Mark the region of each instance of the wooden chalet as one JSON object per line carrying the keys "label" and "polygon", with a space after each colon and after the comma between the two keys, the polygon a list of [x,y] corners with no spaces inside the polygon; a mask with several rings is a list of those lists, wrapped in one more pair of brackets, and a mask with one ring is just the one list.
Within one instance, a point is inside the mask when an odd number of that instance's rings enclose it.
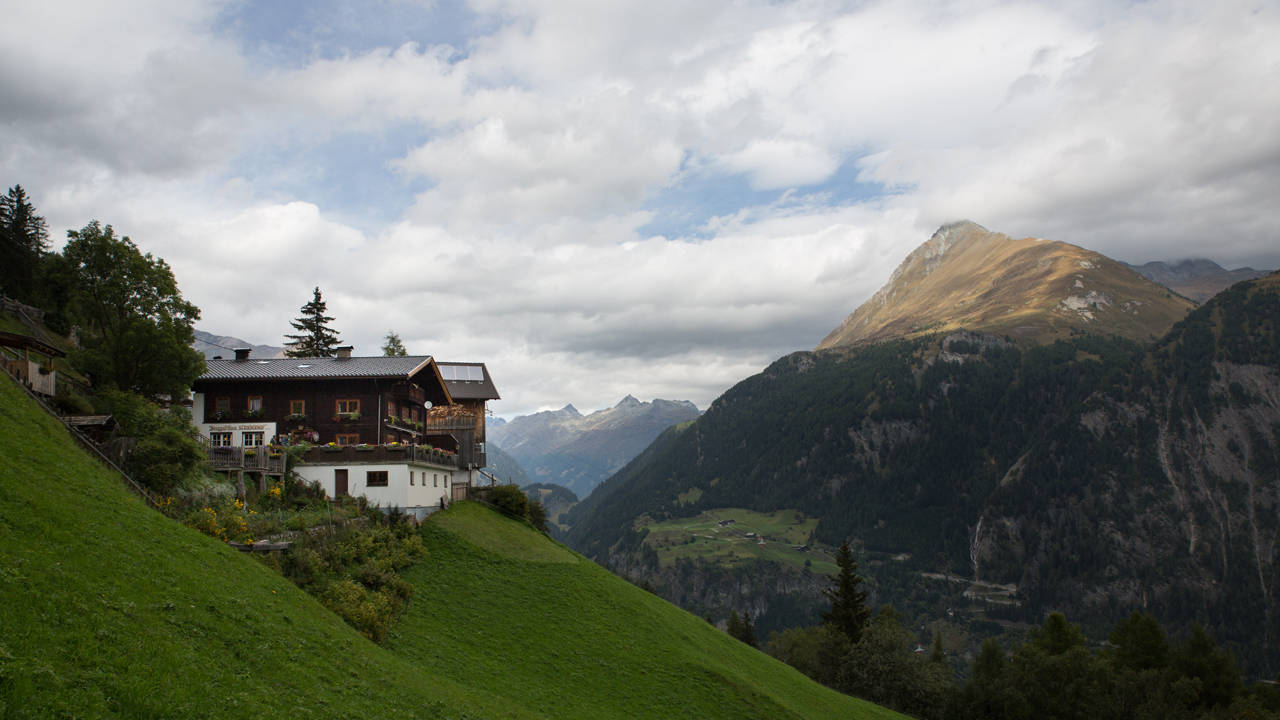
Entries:
{"label": "wooden chalet", "polygon": [[[420,507],[426,487],[441,490],[440,497],[452,498],[451,485],[474,485],[486,463],[485,442],[486,401],[500,398],[483,363],[439,363],[430,356],[353,357],[348,346],[330,358],[252,358],[249,349],[237,349],[235,359],[212,359],[193,387],[192,417],[209,443],[210,460],[216,469],[246,471],[269,475],[284,472],[270,463],[275,454],[263,446],[306,441],[316,445],[296,470],[303,478],[322,481],[332,496],[367,493],[370,499],[407,508]],[[402,476],[405,493],[393,489],[397,478]]]}

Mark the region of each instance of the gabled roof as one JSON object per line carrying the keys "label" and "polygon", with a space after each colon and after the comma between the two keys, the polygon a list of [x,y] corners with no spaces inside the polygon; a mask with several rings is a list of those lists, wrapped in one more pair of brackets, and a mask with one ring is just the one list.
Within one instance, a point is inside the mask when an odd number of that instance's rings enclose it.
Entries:
{"label": "gabled roof", "polygon": [[410,378],[432,362],[432,356],[410,356],[380,357],[325,358],[285,358],[230,360],[208,360],[206,372],[198,378],[196,382],[207,381],[275,379],[354,379],[377,378]]}
{"label": "gabled roof", "polygon": [[445,362],[437,361],[437,366],[451,397],[455,400],[465,399],[496,400],[501,398],[484,363]]}

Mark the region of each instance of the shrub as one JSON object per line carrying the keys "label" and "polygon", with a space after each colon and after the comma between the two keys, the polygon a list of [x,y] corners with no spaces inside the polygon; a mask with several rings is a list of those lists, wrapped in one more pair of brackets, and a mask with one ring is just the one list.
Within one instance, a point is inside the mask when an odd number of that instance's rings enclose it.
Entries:
{"label": "shrub", "polygon": [[509,514],[521,518],[526,518],[528,510],[528,497],[515,485],[502,485],[493,488],[490,497],[490,503]]}
{"label": "shrub", "polygon": [[[89,414],[93,413],[93,406],[88,399],[72,392],[68,392],[65,394],[60,394],[55,398],[54,403],[55,409],[64,414]],[[63,385],[59,385],[59,389],[62,389]]]}
{"label": "shrub", "polygon": [[161,427],[155,433],[140,440],[130,454],[129,467],[135,479],[152,489],[162,492],[167,492],[190,477],[200,466],[205,455],[201,446],[174,427]]}

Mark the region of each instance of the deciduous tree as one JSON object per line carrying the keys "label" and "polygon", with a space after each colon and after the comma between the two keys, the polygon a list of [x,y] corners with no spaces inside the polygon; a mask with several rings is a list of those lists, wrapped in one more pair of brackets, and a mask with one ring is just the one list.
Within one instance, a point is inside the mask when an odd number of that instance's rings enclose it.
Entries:
{"label": "deciduous tree", "polygon": [[88,326],[82,334],[83,349],[74,360],[96,384],[112,386],[151,398],[184,399],[195,379],[205,370],[204,356],[191,347],[194,337],[193,324],[201,316],[198,308],[182,298],[171,268],[161,259],[142,253],[128,237],[117,237],[109,224],[104,228],[96,219],[79,231],[68,231],[68,242],[64,250],[65,259],[76,274],[76,292],[80,314]]}

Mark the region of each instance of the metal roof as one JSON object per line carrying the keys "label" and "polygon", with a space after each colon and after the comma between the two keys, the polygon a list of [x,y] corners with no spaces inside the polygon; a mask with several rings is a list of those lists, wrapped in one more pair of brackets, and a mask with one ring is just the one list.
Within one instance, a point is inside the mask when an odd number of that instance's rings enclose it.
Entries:
{"label": "metal roof", "polygon": [[[498,400],[500,396],[484,363],[445,362],[437,361],[437,366],[440,370],[446,386],[451,397],[455,400],[463,399]],[[483,380],[466,380],[448,379],[446,369],[453,367],[479,368],[483,375]]]}
{"label": "metal roof", "polygon": [[386,357],[376,357],[326,358],[285,358],[230,360],[208,360],[205,372],[196,381],[278,379],[349,379],[372,378],[407,378],[416,374],[432,361],[432,356],[408,356]]}

